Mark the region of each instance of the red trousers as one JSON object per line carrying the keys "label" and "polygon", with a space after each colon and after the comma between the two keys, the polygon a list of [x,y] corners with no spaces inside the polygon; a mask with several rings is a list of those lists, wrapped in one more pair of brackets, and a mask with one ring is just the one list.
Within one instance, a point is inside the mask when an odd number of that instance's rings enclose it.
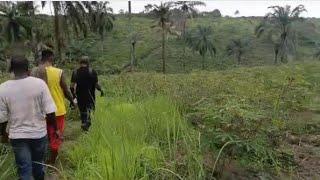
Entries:
{"label": "red trousers", "polygon": [[[57,137],[53,126],[47,124],[47,130],[49,141],[49,146],[51,151],[57,153],[63,140],[62,138]],[[65,126],[65,116],[63,115],[61,116],[56,116],[57,129],[60,131],[61,135],[62,137],[63,135],[63,134]]]}

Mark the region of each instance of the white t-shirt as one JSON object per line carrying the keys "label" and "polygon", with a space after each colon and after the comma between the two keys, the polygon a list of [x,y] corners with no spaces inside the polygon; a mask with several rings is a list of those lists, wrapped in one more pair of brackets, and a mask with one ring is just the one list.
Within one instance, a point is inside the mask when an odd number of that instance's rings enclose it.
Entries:
{"label": "white t-shirt", "polygon": [[8,121],[7,127],[10,139],[18,139],[23,138],[36,139],[44,137],[47,133],[45,115],[56,111],[56,107],[46,84],[43,80],[37,78],[31,77],[26,78],[17,80],[10,80],[5,82],[0,85],[0,123]]}

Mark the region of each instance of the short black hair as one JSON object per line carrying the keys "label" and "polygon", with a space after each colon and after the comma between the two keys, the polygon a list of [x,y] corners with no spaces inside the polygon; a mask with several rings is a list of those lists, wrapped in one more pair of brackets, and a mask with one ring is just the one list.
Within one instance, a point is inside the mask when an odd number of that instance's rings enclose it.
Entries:
{"label": "short black hair", "polygon": [[48,58],[53,56],[54,55],[53,51],[52,51],[48,49],[44,49],[46,50],[42,50],[41,55],[41,61],[45,61],[49,59]]}
{"label": "short black hair", "polygon": [[27,72],[29,69],[29,61],[23,56],[13,56],[10,61],[9,72]]}
{"label": "short black hair", "polygon": [[89,64],[89,57],[87,56],[82,56],[80,59],[79,63],[82,64],[90,65]]}

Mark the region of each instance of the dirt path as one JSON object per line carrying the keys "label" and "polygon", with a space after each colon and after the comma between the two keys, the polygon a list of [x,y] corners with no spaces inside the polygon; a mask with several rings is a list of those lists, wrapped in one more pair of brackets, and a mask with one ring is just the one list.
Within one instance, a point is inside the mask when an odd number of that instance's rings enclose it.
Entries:
{"label": "dirt path", "polygon": [[289,145],[292,149],[294,154],[294,158],[298,166],[294,174],[294,179],[305,179],[307,180],[320,179],[320,96],[316,96],[307,111],[297,114],[297,120],[304,124],[305,129],[300,130],[308,133],[297,135],[288,135],[287,138]]}
{"label": "dirt path", "polygon": [[[71,118],[72,119],[69,118],[66,122],[66,124],[64,136],[64,140],[63,145],[62,145],[60,154],[58,158],[55,166],[59,169],[61,169],[64,167],[61,167],[64,163],[66,155],[66,153],[70,147],[71,146],[75,143],[76,140],[80,137],[83,132],[81,131],[80,124],[80,120],[75,120]],[[59,177],[59,174],[53,170],[52,169],[48,169],[47,172],[45,179],[46,180],[64,180],[63,178]]]}

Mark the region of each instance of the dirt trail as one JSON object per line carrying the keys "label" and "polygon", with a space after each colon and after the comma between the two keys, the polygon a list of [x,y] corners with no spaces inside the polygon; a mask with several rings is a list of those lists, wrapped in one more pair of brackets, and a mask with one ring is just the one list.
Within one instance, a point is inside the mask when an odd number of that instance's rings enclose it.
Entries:
{"label": "dirt trail", "polygon": [[306,134],[294,135],[288,135],[287,138],[289,145],[292,149],[294,153],[294,157],[296,162],[298,166],[295,171],[293,179],[305,179],[307,180],[320,179],[320,96],[316,96],[314,100],[310,106],[307,111],[300,113],[297,116],[298,121],[301,121],[310,132]]}
{"label": "dirt trail", "polygon": [[[80,120],[75,120],[68,118],[70,119],[66,121],[66,126],[64,134],[64,140],[63,145],[62,145],[60,154],[58,158],[55,166],[59,169],[61,169],[61,167],[64,161],[65,154],[68,150],[81,135],[83,132],[81,131],[80,124]],[[59,177],[59,174],[53,170],[51,169],[47,169],[45,180],[65,180],[61,177]]]}

